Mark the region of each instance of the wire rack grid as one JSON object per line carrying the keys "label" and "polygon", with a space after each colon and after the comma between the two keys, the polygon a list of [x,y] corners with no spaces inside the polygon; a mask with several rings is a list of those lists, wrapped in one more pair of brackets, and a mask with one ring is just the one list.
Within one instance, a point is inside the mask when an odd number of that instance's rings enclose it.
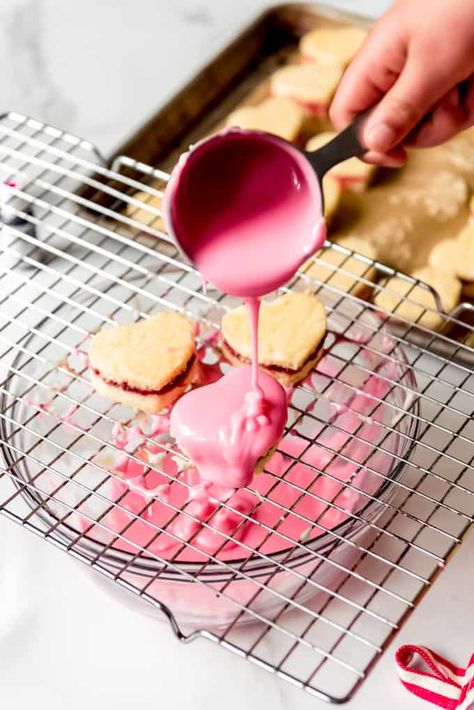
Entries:
{"label": "wire rack grid", "polygon": [[[222,368],[215,346],[221,315],[236,301],[203,286],[192,266],[182,260],[162,229],[157,182],[166,183],[167,175],[124,157],[108,169],[90,143],[14,113],[0,120],[0,178],[9,188],[0,243],[0,439],[0,509],[7,517],[70,553],[113,582],[110,591],[122,587],[167,616],[180,641],[206,637],[325,700],[340,702],[349,699],[398,628],[436,577],[472,522],[474,510],[473,437],[474,384],[472,348],[447,336],[448,328],[462,326],[466,342],[473,332],[458,312],[444,316],[439,333],[425,327],[422,307],[417,323],[389,316],[358,296],[360,283],[379,291],[390,286],[374,285],[369,274],[375,265],[381,275],[394,275],[393,270],[336,246],[342,261],[322,283],[299,273],[288,288],[316,292],[328,309],[329,329],[323,357],[314,374],[293,390],[289,402],[288,429],[278,454],[279,469],[269,464],[258,485],[247,489],[247,507],[231,496],[221,497],[202,521],[189,501],[194,472],[166,432],[152,430],[167,417],[145,420],[95,394],[88,380],[87,347],[89,336],[103,326],[143,319],[163,309],[179,310],[197,321],[203,368]],[[430,288],[398,273],[410,286],[400,301],[416,298],[417,288]],[[354,280],[349,292],[330,283],[336,271]],[[348,265],[354,258],[365,266],[356,277]],[[217,525],[224,511],[232,527]]]}

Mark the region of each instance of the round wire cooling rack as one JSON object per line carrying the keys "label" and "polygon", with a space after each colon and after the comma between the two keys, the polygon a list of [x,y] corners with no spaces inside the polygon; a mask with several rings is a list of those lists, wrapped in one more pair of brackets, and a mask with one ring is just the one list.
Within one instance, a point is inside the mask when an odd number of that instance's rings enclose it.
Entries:
{"label": "round wire cooling rack", "polygon": [[[313,290],[326,304],[333,335],[347,334],[356,324],[369,318],[372,334],[382,337],[375,348],[365,344],[368,360],[357,367],[370,377],[377,354],[401,369],[381,376],[400,395],[383,427],[390,439],[377,442],[376,450],[389,449],[393,466],[380,471],[379,484],[349,516],[315,538],[307,537],[268,554],[263,552],[252,568],[244,538],[238,542],[246,557],[213,561],[210,554],[205,564],[162,557],[139,543],[133,550],[116,544],[123,536],[96,538],[98,512],[90,511],[88,525],[78,497],[67,504],[60,494],[65,483],[99,499],[103,491],[88,476],[99,468],[84,465],[91,453],[75,447],[91,438],[91,431],[41,415],[39,403],[25,403],[44,378],[89,333],[116,320],[135,320],[161,308],[174,308],[211,326],[215,316],[202,310],[235,306],[212,291],[206,293],[191,266],[180,261],[154,209],[144,225],[139,213],[159,197],[167,175],[125,157],[126,176],[105,166],[88,142],[13,113],[0,120],[0,165],[6,176],[19,174],[27,177],[15,208],[20,221],[3,233],[0,242],[0,431],[3,455],[0,459],[0,509],[3,514],[71,554],[116,584],[109,588],[124,588],[165,613],[181,641],[203,636],[327,701],[342,702],[351,696],[399,626],[437,576],[474,519],[474,382],[471,320],[463,313],[441,314],[438,332],[426,327],[423,308],[416,322],[405,320],[402,312],[374,314],[378,307],[334,286],[330,279],[317,281],[299,273],[290,287]],[[328,426],[325,410],[332,379],[326,375],[326,382],[296,387],[289,428],[302,419]],[[387,288],[383,282],[371,283],[370,269],[388,277],[397,273],[339,246],[327,245],[345,255],[336,270],[353,278],[347,259],[358,259],[368,268],[353,280],[379,291]],[[88,388],[89,400],[80,408],[106,425],[98,434],[105,447],[112,423],[127,416],[96,401]],[[341,364],[341,373],[350,371],[357,353],[329,341],[332,358]],[[416,300],[418,287],[430,288],[402,275],[411,288],[399,301]],[[80,392],[54,391],[54,400],[73,405]],[[187,610],[197,607],[188,634],[181,633]],[[76,459],[76,469],[59,469],[59,460]],[[56,479],[49,489],[40,485],[52,471]],[[313,441],[322,431],[303,430],[302,434]],[[255,620],[258,628],[240,627],[243,619]],[[330,472],[316,471],[314,476],[332,481]],[[356,493],[357,480],[348,480],[345,488]],[[106,480],[116,480],[109,470],[103,470]],[[306,410],[317,394],[315,411]],[[358,442],[361,433],[355,429],[350,436]],[[384,333],[393,347],[384,348]],[[206,606],[198,591],[206,591]]]}
{"label": "round wire cooling rack", "polygon": [[[4,456],[15,484],[34,516],[39,518],[46,529],[65,546],[86,559],[99,559],[112,575],[126,573],[128,578],[142,577],[144,586],[153,583],[158,603],[177,630],[181,621],[199,626],[228,626],[235,617],[235,603],[240,604],[243,612],[255,591],[251,585],[256,579],[263,598],[251,615],[243,613],[238,625],[255,621],[255,613],[261,615],[275,612],[284,600],[292,599],[292,604],[302,605],[317,593],[329,594],[337,579],[336,573],[347,573],[357,556],[364,553],[361,540],[365,533],[382,533],[377,524],[383,513],[394,509],[393,500],[416,437],[418,426],[418,417],[398,417],[398,425],[380,441],[384,453],[370,468],[380,479],[371,494],[341,522],[327,528],[320,537],[303,541],[281,538],[287,546],[265,555],[259,547],[254,550],[242,546],[243,558],[222,561],[210,554],[204,563],[160,559],[146,547],[127,552],[68,522],[74,516],[79,523],[83,516],[75,516],[77,502],[54,492],[68,487],[67,473],[50,495],[37,482],[37,467],[21,453],[37,449],[38,427],[31,436],[35,418],[30,401],[25,402],[24,394],[15,400],[15,390],[24,391],[25,377],[38,387],[45,384],[44,374],[31,367],[31,359],[44,345],[44,337],[48,330],[48,318],[35,328],[43,337],[28,335],[22,343],[22,350],[15,359],[0,403],[3,412],[10,412],[0,422]],[[409,401],[405,393],[414,391],[416,382],[402,350],[389,340],[391,357],[396,357],[403,371],[392,373],[393,378],[400,373],[402,388],[395,386],[384,405],[374,400],[372,409],[382,411],[381,419],[394,418],[390,408],[390,398],[398,411],[407,409],[416,415],[418,408],[417,400]],[[188,584],[198,582],[213,594],[219,593],[222,586],[229,591],[230,601],[212,623],[207,613],[208,599],[201,600],[202,612],[197,615],[189,615],[189,610],[196,602],[195,592],[176,609],[176,590],[166,588],[167,583]],[[53,470],[59,457],[66,455],[68,443],[56,439],[51,457]],[[87,496],[94,496],[95,480],[92,476],[84,481],[82,488]],[[344,330],[336,313],[329,320],[336,330]],[[380,338],[379,321],[374,315],[370,327]],[[344,357],[354,363],[358,361],[353,352],[345,352]],[[357,381],[369,363],[362,359]],[[352,344],[348,350],[364,352],[359,344]],[[267,593],[268,579],[277,587]],[[107,418],[111,407],[106,404],[102,412]],[[86,400],[90,395],[90,387],[87,382],[84,387],[87,391]],[[62,314],[62,322],[68,322],[68,312]],[[113,497],[107,500],[107,505],[116,506]],[[71,426],[60,420],[59,429]],[[75,392],[75,400],[81,401],[83,395]],[[51,371],[49,358],[43,365]],[[283,513],[292,516],[291,507]],[[328,336],[337,340],[337,333]],[[47,427],[48,435],[55,430]],[[385,361],[382,353],[379,365]],[[353,377],[358,369],[355,363]]]}
{"label": "round wire cooling rack", "polygon": [[[256,551],[247,550],[247,557],[227,560],[225,567],[217,560],[204,564],[180,560],[170,567],[167,560],[150,556],[149,550],[144,549],[135,554],[107,544],[64,520],[64,512],[60,513],[54,497],[38,490],[30,461],[19,452],[29,451],[32,443],[30,431],[35,415],[30,400],[26,404],[24,396],[12,400],[16,389],[23,389],[25,374],[30,376],[32,386],[41,386],[41,375],[31,365],[31,354],[45,345],[42,339],[29,334],[23,343],[24,351],[16,356],[0,400],[0,409],[11,413],[0,420],[0,433],[2,442],[9,442],[9,446],[0,445],[16,486],[34,514],[68,546],[87,556],[98,556],[111,570],[127,568],[128,573],[149,576],[159,574],[161,579],[192,583],[195,575],[213,583],[225,581],[237,573],[244,563],[247,577],[264,576],[283,560],[285,569],[295,569],[314,559],[315,552],[320,561],[329,556],[337,546],[353,539],[368,525],[375,522],[383,510],[383,504],[389,504],[394,495],[393,483],[400,479],[414,444],[419,426],[417,415],[419,408],[417,399],[407,403],[404,390],[395,388],[391,395],[397,408],[408,407],[415,416],[398,418],[398,425],[402,424],[401,438],[396,428],[384,440],[384,457],[394,456],[386,472],[375,471],[380,478],[380,483],[371,495],[354,511],[354,515],[324,531],[320,537],[305,540],[304,545],[291,546],[263,555]],[[416,390],[416,381],[411,370],[406,368],[400,382],[410,391]],[[392,345],[391,354],[402,364],[407,364],[402,348]],[[379,324],[375,315],[370,328],[377,334]],[[47,318],[35,327],[43,331],[49,322]],[[94,486],[89,482],[83,485],[93,497]],[[337,315],[333,314],[329,322],[337,323]],[[71,427],[70,423],[60,422],[59,427]],[[108,414],[108,404],[102,413]],[[65,454],[67,446],[66,442],[62,448]],[[381,407],[374,400],[374,408]],[[67,488],[67,474],[63,482]],[[74,500],[69,507],[74,510]],[[407,425],[407,430],[403,431],[403,424]],[[188,574],[183,577],[183,570]]]}

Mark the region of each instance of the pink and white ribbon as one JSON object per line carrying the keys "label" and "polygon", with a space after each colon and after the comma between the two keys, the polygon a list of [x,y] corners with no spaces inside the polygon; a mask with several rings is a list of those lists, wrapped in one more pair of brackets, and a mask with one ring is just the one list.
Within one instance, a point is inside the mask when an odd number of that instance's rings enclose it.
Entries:
{"label": "pink and white ribbon", "polygon": [[466,669],[459,668],[447,660],[425,647],[412,645],[403,645],[396,653],[397,672],[401,682],[408,691],[421,698],[437,706],[451,710],[474,710],[474,653],[472,656]]}

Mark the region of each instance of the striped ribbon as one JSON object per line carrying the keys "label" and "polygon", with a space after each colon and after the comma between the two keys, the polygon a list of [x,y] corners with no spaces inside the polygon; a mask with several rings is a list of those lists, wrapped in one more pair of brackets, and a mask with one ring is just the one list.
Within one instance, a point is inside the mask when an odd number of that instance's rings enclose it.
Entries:
{"label": "striped ribbon", "polygon": [[466,669],[461,669],[424,646],[404,645],[399,648],[396,653],[397,672],[401,682],[408,691],[421,698],[437,706],[451,710],[474,710],[474,653]]}

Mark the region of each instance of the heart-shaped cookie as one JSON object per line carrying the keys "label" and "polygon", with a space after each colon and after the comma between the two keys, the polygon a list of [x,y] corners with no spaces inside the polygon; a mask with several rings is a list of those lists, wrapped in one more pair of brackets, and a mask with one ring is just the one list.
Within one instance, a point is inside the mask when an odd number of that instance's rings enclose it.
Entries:
{"label": "heart-shaped cookie", "polygon": [[365,30],[355,27],[342,27],[338,28],[318,28],[304,35],[300,41],[300,51],[304,59],[311,61],[326,62],[336,62],[342,64],[345,68],[350,62],[365,38],[367,34]]}
{"label": "heart-shaped cookie", "polygon": [[[330,177],[336,181],[342,189],[346,189],[360,192],[365,190],[368,186],[376,171],[376,166],[371,164],[366,163],[354,157],[340,163],[327,172],[326,177]],[[316,150],[327,144],[336,136],[336,132],[327,131],[314,135],[307,143],[305,148],[310,151]]]}
{"label": "heart-shaped cookie", "polygon": [[238,488],[248,485],[254,473],[261,469],[283,435],[287,417],[286,394],[282,386],[267,373],[260,371],[259,376],[260,393],[251,389],[252,372],[250,366],[235,368],[215,383],[191,390],[175,404],[170,417],[170,430],[182,450],[196,466],[202,479],[227,488]]}
{"label": "heart-shaped cookie", "polygon": [[[327,324],[324,305],[313,294],[302,292],[290,292],[270,302],[262,302],[260,309],[259,330],[259,365],[285,385],[294,384],[304,378],[313,367],[319,358]],[[244,305],[224,315],[222,322],[222,349],[226,359],[237,365],[250,360],[251,354],[251,341],[247,310]]]}
{"label": "heart-shaped cookie", "polygon": [[302,109],[291,100],[284,98],[270,98],[255,106],[246,106],[233,111],[228,117],[225,124],[229,127],[235,126],[244,129],[265,131],[291,141],[296,139],[303,123],[304,113]]}
{"label": "heart-shaped cookie", "polygon": [[135,323],[108,328],[101,331],[92,339],[89,349],[89,359],[92,381],[97,391],[115,401],[145,412],[157,412],[174,401],[195,378],[197,367],[195,352],[194,326],[187,318],[180,314],[163,312],[152,318]]}
{"label": "heart-shaped cookie", "polygon": [[[413,321],[426,327],[436,329],[443,321],[442,315],[438,311],[435,298],[431,291],[422,286],[414,285],[398,277],[392,277],[384,282],[384,289],[378,292],[374,300],[377,305],[388,312],[392,312],[394,316],[403,320]],[[440,298],[443,309],[447,314],[459,303],[461,293],[461,282],[451,273],[433,269],[432,267],[424,267],[413,272],[412,277],[431,286],[436,290]]]}
{"label": "heart-shaped cookie", "polygon": [[282,67],[273,73],[270,79],[273,96],[289,98],[301,105],[308,113],[318,116],[325,115],[343,73],[343,66],[335,62],[323,63],[308,63],[289,65]]}

